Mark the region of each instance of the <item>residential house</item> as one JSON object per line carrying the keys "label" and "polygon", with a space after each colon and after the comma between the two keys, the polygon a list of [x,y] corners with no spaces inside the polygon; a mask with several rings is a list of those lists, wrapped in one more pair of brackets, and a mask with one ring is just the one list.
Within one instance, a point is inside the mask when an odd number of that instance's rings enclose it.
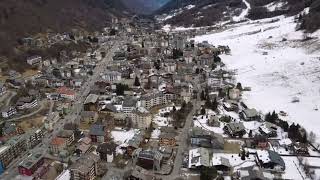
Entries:
{"label": "residential house", "polygon": [[230,122],[232,123],[228,123],[224,128],[224,132],[233,137],[235,136],[239,136],[242,137],[245,133],[246,135],[246,131],[244,126],[242,122]]}
{"label": "residential house", "polygon": [[268,138],[267,136],[257,135],[255,136],[251,139],[249,139],[245,140],[245,146],[249,148],[252,148],[257,149],[255,148],[264,149],[268,149],[269,147],[269,143]]}
{"label": "residential house", "polygon": [[218,155],[213,154],[212,160],[211,161],[212,165],[216,170],[221,171],[228,171],[233,167],[230,164],[229,159]]}
{"label": "residential house", "polygon": [[110,143],[105,143],[99,144],[97,148],[97,152],[99,153],[101,161],[102,160],[104,160],[108,162],[112,162],[114,158],[116,151],[116,149],[117,145],[112,142],[108,142]]}
{"label": "residential house", "polygon": [[241,113],[240,111],[240,116],[243,120],[248,121],[260,121],[261,119],[259,112],[255,109],[251,109],[247,108],[249,109],[244,109]]}
{"label": "residential house", "polygon": [[262,135],[268,137],[277,137],[277,129],[278,129],[276,125],[272,123],[268,122],[264,122],[262,126],[259,127],[259,131],[261,134]]}
{"label": "residential house", "polygon": [[76,150],[75,150],[78,154],[79,155],[87,153],[87,152],[90,148],[91,146],[91,142],[92,142],[90,138],[89,137],[85,137],[81,139],[80,139],[78,144],[77,145]]}
{"label": "residential house", "polygon": [[91,153],[89,154],[85,154],[85,155],[80,157],[76,162],[71,165],[69,169],[70,169],[70,180],[92,180],[96,178],[98,170],[98,165],[99,157]]}
{"label": "residential house", "polygon": [[75,139],[74,132],[73,130],[61,130],[57,135],[57,137],[65,139],[67,146],[69,146],[73,143]]}
{"label": "residential house", "polygon": [[17,115],[17,111],[15,107],[9,106],[10,107],[6,107],[2,110],[1,114],[2,112],[2,117],[5,118],[9,118],[15,115],[16,113]]}
{"label": "residential house", "polygon": [[239,99],[241,95],[241,91],[239,89],[233,88],[234,89],[229,89],[229,91],[228,95],[231,100],[238,100]]}
{"label": "residential house", "polygon": [[89,134],[92,141],[92,142],[96,142],[101,143],[105,142],[105,141],[107,137],[107,129],[105,125],[97,124],[93,124],[90,129]]}
{"label": "residential house", "polygon": [[140,131],[140,132],[135,134],[132,139],[131,138],[128,142],[127,150],[127,154],[131,156],[136,149],[140,148],[141,144],[142,144],[145,138],[144,137],[144,131]]}
{"label": "residential house", "polygon": [[189,150],[188,167],[190,169],[198,169],[204,167],[210,167],[213,165],[211,164],[210,163],[210,154],[208,149],[200,147],[201,148],[197,148]]}
{"label": "residential house", "polygon": [[87,111],[97,111],[98,109],[98,100],[99,96],[94,94],[89,94],[84,103],[84,110]]}
{"label": "residential house", "polygon": [[159,146],[169,146],[173,147],[176,146],[176,129],[175,131],[174,127],[161,127],[160,129],[161,133],[159,137]]}
{"label": "residential house", "polygon": [[44,156],[45,152],[41,150],[42,151],[36,152],[34,152],[18,165],[18,170],[21,175],[26,176],[31,176],[39,178],[46,173],[48,169],[41,169],[39,172],[40,167],[45,163],[44,160]]}
{"label": "residential house", "polygon": [[200,128],[195,127],[191,129],[189,133],[190,141],[190,145],[193,147],[199,147],[217,149],[224,149],[224,140],[223,136],[220,135]]}
{"label": "residential house", "polygon": [[95,123],[98,119],[99,116],[97,112],[91,111],[82,111],[81,114],[81,122],[82,122],[86,124],[91,124]]}
{"label": "residential house", "polygon": [[32,56],[27,58],[27,62],[28,64],[33,66],[34,65],[40,64],[42,61],[42,57],[37,55],[36,56]]}
{"label": "residential house", "polygon": [[269,150],[257,150],[256,153],[256,159],[260,166],[267,169],[271,169],[279,171],[284,171],[286,168],[285,163],[281,156],[276,152]]}
{"label": "residential house", "polygon": [[148,170],[160,170],[161,168],[163,156],[158,150],[144,150],[140,148],[137,148],[133,153],[133,163],[136,164],[136,165]]}
{"label": "residential house", "polygon": [[17,109],[20,110],[30,109],[35,108],[38,104],[38,102],[36,98],[30,96],[28,97],[23,97],[19,98],[16,104]]}
{"label": "residential house", "polygon": [[65,150],[66,146],[67,148],[67,143],[65,139],[64,138],[56,137],[52,139],[49,145],[49,149],[51,153],[56,154],[58,154],[64,150]]}
{"label": "residential house", "polygon": [[61,87],[57,89],[57,93],[60,94],[61,97],[67,99],[71,100],[75,100],[76,92],[73,90],[66,87]]}

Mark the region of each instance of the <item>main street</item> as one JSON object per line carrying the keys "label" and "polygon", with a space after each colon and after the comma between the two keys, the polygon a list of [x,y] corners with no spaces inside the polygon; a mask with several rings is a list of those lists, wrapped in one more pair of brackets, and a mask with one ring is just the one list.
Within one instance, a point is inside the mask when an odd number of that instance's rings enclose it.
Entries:
{"label": "main street", "polygon": [[[106,48],[108,51],[106,55],[96,66],[93,72],[93,75],[88,78],[77,94],[76,99],[73,104],[72,108],[68,115],[63,119],[62,119],[54,125],[52,132],[45,134],[44,138],[42,139],[42,143],[39,144],[31,150],[32,151],[44,150],[48,150],[49,144],[52,138],[56,136],[59,131],[63,129],[64,125],[67,123],[76,123],[76,120],[79,119],[80,114],[83,108],[83,104],[87,96],[90,92],[90,89],[100,77],[100,74],[103,73],[106,67],[112,60],[114,54],[119,48],[124,41],[119,41],[111,43],[110,45],[104,45],[108,47],[100,47],[102,48]],[[0,179],[13,179],[18,173],[18,164],[27,158],[30,152],[30,150],[28,150],[14,160],[7,168],[5,172],[0,177]]]}

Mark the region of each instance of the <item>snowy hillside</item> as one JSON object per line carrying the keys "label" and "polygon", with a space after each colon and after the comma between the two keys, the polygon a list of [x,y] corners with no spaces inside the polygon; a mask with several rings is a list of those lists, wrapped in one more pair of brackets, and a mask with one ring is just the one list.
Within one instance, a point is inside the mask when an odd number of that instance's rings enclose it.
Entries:
{"label": "snowy hillside", "polygon": [[[244,99],[248,105],[266,112],[275,110],[288,112],[289,116],[282,118],[294,122],[299,123],[309,131],[315,132],[320,138],[320,122],[320,110],[316,110],[320,107],[320,56],[319,31],[310,35],[315,39],[306,40],[302,32],[295,32],[296,24],[293,17],[281,17],[241,23],[228,27],[228,29],[222,32],[196,37],[195,41],[202,41],[206,40],[215,45],[228,45],[231,49],[233,55],[223,55],[222,58],[229,68],[236,69],[238,73],[237,78],[243,85],[252,87],[252,91],[244,94]],[[292,99],[299,99],[301,102],[292,103]]]}

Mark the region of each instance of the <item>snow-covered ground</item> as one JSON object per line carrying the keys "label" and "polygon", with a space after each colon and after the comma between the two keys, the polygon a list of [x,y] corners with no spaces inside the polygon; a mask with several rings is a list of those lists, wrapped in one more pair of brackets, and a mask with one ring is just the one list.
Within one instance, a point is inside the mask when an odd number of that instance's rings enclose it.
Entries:
{"label": "snow-covered ground", "polygon": [[[287,120],[298,123],[303,126],[309,131],[313,131],[319,136],[320,122],[319,124],[320,111],[315,111],[320,105],[320,59],[319,40],[301,41],[304,37],[303,33],[295,31],[296,24],[293,17],[285,17],[281,16],[276,18],[240,23],[232,26],[225,31],[213,34],[196,37],[195,40],[199,42],[206,40],[215,45],[228,45],[231,49],[233,55],[223,55],[222,59],[227,64],[228,68],[237,70],[237,79],[244,86],[251,86],[253,91],[244,93],[243,98],[248,106],[261,110],[265,113],[274,110],[278,111],[282,110],[288,113]],[[297,103],[291,102],[294,97],[298,97],[301,101]],[[311,34],[312,36],[319,37],[320,33]]]}
{"label": "snow-covered ground", "polygon": [[130,139],[132,139],[135,134],[136,133],[140,130],[136,130],[132,129],[128,131],[122,130],[115,130],[111,132],[112,137],[114,141],[115,142],[120,145],[121,144],[127,143]]}

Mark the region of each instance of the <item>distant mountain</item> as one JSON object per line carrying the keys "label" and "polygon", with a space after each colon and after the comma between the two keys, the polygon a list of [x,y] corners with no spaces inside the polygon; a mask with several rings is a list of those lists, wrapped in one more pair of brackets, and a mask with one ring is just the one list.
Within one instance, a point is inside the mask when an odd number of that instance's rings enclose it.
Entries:
{"label": "distant mountain", "polygon": [[165,16],[159,19],[163,19],[165,24],[169,24],[177,26],[183,26],[187,27],[194,26],[198,27],[203,26],[209,26],[214,24],[221,20],[228,19],[233,16],[238,16],[243,10],[247,8],[245,4],[242,0],[171,0],[171,1],[158,10],[154,13],[158,15],[163,15]]}
{"label": "distant mountain", "polygon": [[226,21],[238,16],[248,7],[245,3],[250,5],[245,17],[253,20],[258,19],[269,18],[281,15],[296,15],[302,12],[309,7],[309,12],[299,18],[301,24],[301,28],[306,30],[312,32],[320,28],[320,0],[245,0],[247,1],[241,0],[170,0],[169,2],[157,10],[154,14],[164,16],[160,19],[163,23],[178,26],[183,26],[187,27],[194,26],[207,26],[212,25],[220,21]]}
{"label": "distant mountain", "polygon": [[171,0],[121,0],[122,3],[130,10],[135,13],[140,14],[150,14],[157,10],[170,1]]}

